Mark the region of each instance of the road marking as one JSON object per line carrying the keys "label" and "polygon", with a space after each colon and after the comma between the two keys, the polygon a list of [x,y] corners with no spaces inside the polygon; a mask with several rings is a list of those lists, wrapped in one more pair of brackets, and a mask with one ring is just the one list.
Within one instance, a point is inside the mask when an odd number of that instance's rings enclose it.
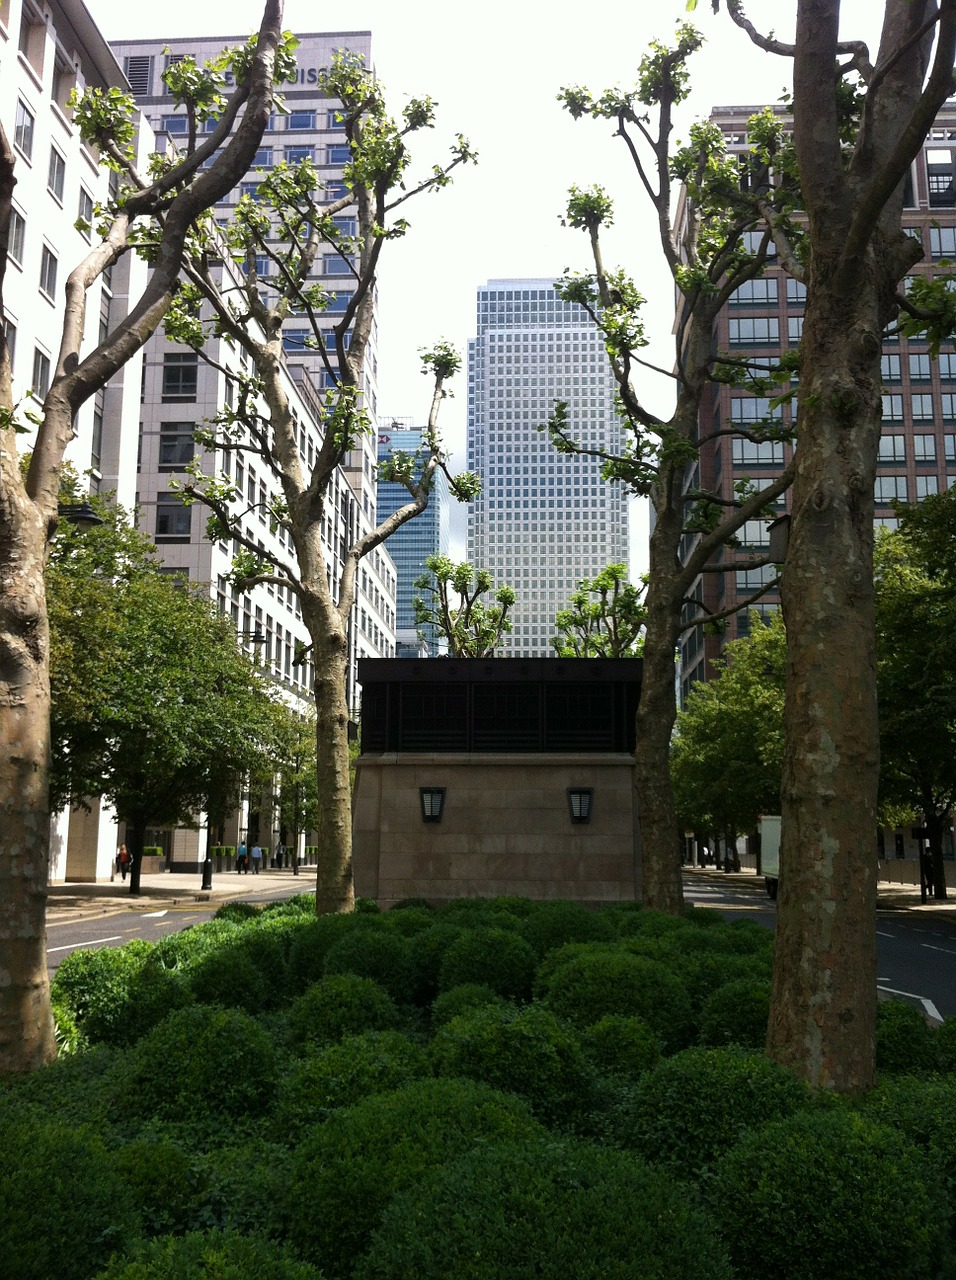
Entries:
{"label": "road marking", "polygon": [[921,1004],[930,1017],[940,1022],[944,1021],[933,1001],[928,998],[920,996],[914,993],[909,993],[884,986],[879,988],[888,994],[892,994],[915,1000]]}
{"label": "road marking", "polygon": [[942,952],[946,954],[956,955],[956,950],[949,948],[941,947],[930,944],[923,943],[922,946],[926,948]]}
{"label": "road marking", "polygon": [[145,919],[156,918],[160,918],[169,913],[166,909],[162,910],[143,914],[142,918]]}
{"label": "road marking", "polygon": [[895,938],[895,935],[894,935],[877,930],[877,936],[882,936],[888,938]]}
{"label": "road marking", "polygon": [[95,940],[51,948],[46,949],[48,954],[58,951],[74,949],[86,946],[95,946],[116,940],[121,940],[122,935],[114,935],[114,936]]}

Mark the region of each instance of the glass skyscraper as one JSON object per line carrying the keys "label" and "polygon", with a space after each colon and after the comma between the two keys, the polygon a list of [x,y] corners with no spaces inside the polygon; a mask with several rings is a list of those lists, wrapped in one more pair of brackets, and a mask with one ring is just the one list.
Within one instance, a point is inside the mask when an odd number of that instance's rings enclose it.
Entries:
{"label": "glass skyscraper", "polygon": [[[396,657],[415,657],[423,654],[423,643],[428,656],[436,656],[440,650],[440,639],[433,625],[418,627],[414,618],[413,600],[418,593],[413,584],[426,570],[426,559],[433,555],[447,555],[450,547],[449,520],[449,491],[445,474],[438,470],[427,509],[403,525],[389,537],[385,545],[394,562],[397,574],[396,611]],[[379,462],[395,452],[415,454],[422,450],[422,429],[410,427],[408,420],[387,419],[379,431],[378,451]],[[381,522],[410,500],[408,490],[398,483],[379,481],[377,487],[377,519]]]}
{"label": "glass skyscraper", "polygon": [[582,446],[620,453],[624,446],[623,430],[614,409],[615,388],[602,337],[582,307],[560,301],[551,279],[491,280],[477,293],[477,337],[469,343],[468,467],[482,478],[482,494],[468,507],[468,558],[473,565],[490,570],[496,586],[512,585],[518,597],[511,615],[515,626],[501,652],[517,656],[547,656],[553,653],[554,618],[582,578],[595,576],[605,565],[628,561],[627,497],[619,484],[603,481],[598,457],[558,454],[542,426],[558,401],[566,402],[570,435]]}

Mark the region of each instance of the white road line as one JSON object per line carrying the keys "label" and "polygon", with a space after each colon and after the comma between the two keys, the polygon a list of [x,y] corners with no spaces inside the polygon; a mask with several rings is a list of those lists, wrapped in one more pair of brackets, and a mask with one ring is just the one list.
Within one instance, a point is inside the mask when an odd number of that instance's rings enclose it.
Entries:
{"label": "white road line", "polygon": [[123,935],[115,935],[111,937],[103,938],[80,943],[66,945],[47,949],[48,954],[58,951],[75,949],[86,946],[95,946],[116,940],[121,940]]}
{"label": "white road line", "polygon": [[159,918],[164,917],[169,911],[165,909],[163,910],[142,914],[142,919]]}
{"label": "white road line", "polygon": [[918,1001],[924,1008],[927,1013],[936,1020],[942,1023],[943,1019],[933,1001],[928,998],[920,996],[914,993],[910,993],[890,988],[885,986],[879,988],[889,994],[894,994]]}
{"label": "white road line", "polygon": [[877,936],[880,936],[888,938],[895,938],[896,935],[894,935],[877,930]]}
{"label": "white road line", "polygon": [[956,955],[956,951],[951,948],[946,948],[923,943],[922,946],[926,948],[942,952],[946,954]]}

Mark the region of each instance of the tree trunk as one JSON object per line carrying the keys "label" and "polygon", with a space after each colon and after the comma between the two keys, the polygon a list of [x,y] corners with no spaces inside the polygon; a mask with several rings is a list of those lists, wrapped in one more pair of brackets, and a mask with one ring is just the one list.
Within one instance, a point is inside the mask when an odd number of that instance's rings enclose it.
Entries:
{"label": "tree trunk", "polygon": [[46,956],[45,914],[49,868],[50,815],[48,802],[50,697],[48,657],[49,640],[43,572],[46,546],[46,523],[5,472],[17,464],[15,452],[4,439],[0,464],[3,473],[0,524],[0,756],[6,763],[0,771],[0,961],[0,1078],[28,1073],[56,1057],[54,1024],[50,1009]]}
{"label": "tree trunk", "polygon": [[875,1075],[876,951],[876,868],[875,845],[879,744],[875,688],[875,634],[872,550],[874,477],[881,419],[880,384],[881,325],[873,250],[858,272],[857,287],[841,293],[828,287],[833,270],[822,254],[815,259],[802,340],[797,461],[790,540],[780,591],[788,634],[778,915],[768,1052],[816,1086],[857,1094],[873,1086]]}
{"label": "tree trunk", "polygon": [[933,811],[926,811],[925,820],[932,869],[933,895],[935,900],[946,900],[948,896],[946,887],[945,866],[943,855],[943,833],[945,817]]}
{"label": "tree trunk", "polygon": [[129,891],[131,895],[139,895],[141,891],[141,877],[144,845],[147,820],[145,816],[136,816],[132,821],[127,823],[126,834],[128,851],[130,855],[130,887]]}
{"label": "tree trunk", "polygon": [[349,775],[348,716],[346,681],[348,650],[347,634],[337,618],[331,625],[327,616],[314,617],[317,611],[304,606],[303,611],[312,636],[315,673],[314,693],[317,717],[317,777],[319,801],[316,826],[317,846],[316,909],[318,915],[354,910],[351,826],[351,791]]}

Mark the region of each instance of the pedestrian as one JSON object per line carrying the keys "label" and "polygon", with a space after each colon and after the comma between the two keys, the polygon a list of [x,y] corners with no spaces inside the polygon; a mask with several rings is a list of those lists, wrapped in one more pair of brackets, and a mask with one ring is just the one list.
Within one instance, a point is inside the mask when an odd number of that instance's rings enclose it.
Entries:
{"label": "pedestrian", "polygon": [[280,869],[284,866],[284,844],[280,842],[277,847],[275,858],[275,866]]}
{"label": "pedestrian", "polygon": [[251,852],[253,871],[258,876],[263,854],[260,846],[257,842],[252,848]]}
{"label": "pedestrian", "polygon": [[117,856],[117,865],[123,881],[126,880],[127,873],[130,868],[131,859],[125,843],[120,846]]}
{"label": "pedestrian", "polygon": [[248,870],[247,865],[247,845],[243,842],[239,844],[237,852],[236,873],[239,874]]}

